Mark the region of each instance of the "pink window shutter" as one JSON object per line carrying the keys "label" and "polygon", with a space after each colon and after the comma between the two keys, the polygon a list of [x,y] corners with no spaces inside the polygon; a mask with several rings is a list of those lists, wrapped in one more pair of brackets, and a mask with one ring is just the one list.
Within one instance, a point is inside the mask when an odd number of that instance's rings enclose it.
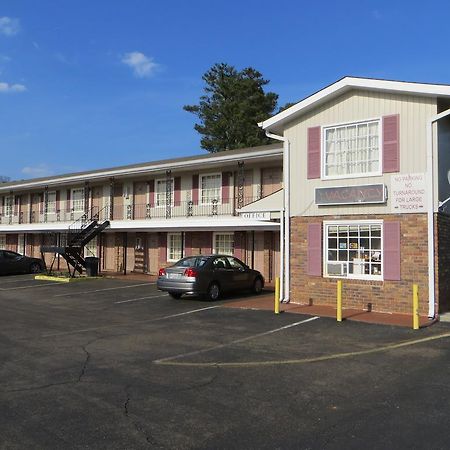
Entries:
{"label": "pink window shutter", "polygon": [[14,215],[17,216],[19,215],[20,197],[19,196],[15,196],[14,199]]}
{"label": "pink window shutter", "polygon": [[383,229],[383,239],[384,243],[383,254],[383,262],[384,280],[392,280],[399,281],[401,278],[401,272],[400,268],[401,264],[400,252],[401,245],[400,222],[384,222]]}
{"label": "pink window shutter", "polygon": [[213,253],[212,252],[212,232],[204,232],[203,235],[203,241],[201,254],[205,254],[204,255]]}
{"label": "pink window shutter", "polygon": [[320,178],[321,174],[321,126],[314,127],[308,128],[307,141],[307,179],[315,179]]}
{"label": "pink window shutter", "polygon": [[71,208],[70,204],[71,202],[70,203],[71,197],[71,193],[70,189],[67,190],[66,205],[66,211],[69,212],[70,212]]}
{"label": "pink window shutter", "polygon": [[400,168],[399,133],[399,114],[394,115],[384,116],[382,120],[383,122],[383,173],[399,172]]}
{"label": "pink window shutter", "polygon": [[222,203],[224,204],[229,203],[230,199],[229,197],[230,187],[230,173],[228,172],[223,172],[222,175]]}
{"label": "pink window shutter", "polygon": [[322,276],[322,227],[321,223],[312,223],[308,224],[307,233],[307,271],[308,275],[317,276]]}
{"label": "pink window shutter", "polygon": [[199,188],[199,175],[193,175],[192,182],[192,200],[194,204],[198,204],[199,194],[198,192]]}
{"label": "pink window shutter", "polygon": [[56,211],[57,213],[60,209],[60,191],[58,191],[60,190],[56,191],[55,200],[55,205]]}
{"label": "pink window shutter", "polygon": [[154,206],[155,200],[155,179],[154,181],[153,179],[148,182],[149,190],[149,202],[150,206]]}
{"label": "pink window shutter", "polygon": [[245,236],[243,232],[235,232],[234,235],[234,256],[242,261],[243,259],[245,247]]}
{"label": "pink window shutter", "polygon": [[160,263],[166,263],[167,261],[167,233],[160,232],[159,235],[159,255]]}
{"label": "pink window shutter", "polygon": [[191,256],[192,254],[192,233],[190,232],[185,232],[184,243],[184,256]]}
{"label": "pink window shutter", "polygon": [[174,180],[174,204],[175,206],[179,206],[181,202],[181,177],[175,177]]}

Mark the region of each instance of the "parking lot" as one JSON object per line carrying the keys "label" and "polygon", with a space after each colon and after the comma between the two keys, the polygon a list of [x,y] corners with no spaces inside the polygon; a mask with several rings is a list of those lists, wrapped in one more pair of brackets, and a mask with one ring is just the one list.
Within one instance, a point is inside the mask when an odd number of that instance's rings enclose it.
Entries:
{"label": "parking lot", "polygon": [[267,311],[232,307],[236,297],[211,303],[195,298],[173,299],[157,290],[154,282],[102,279],[66,284],[35,280],[27,276],[0,277],[0,388],[1,392],[0,449],[63,448],[128,449],[153,448],[200,449],[223,448],[261,449],[284,448],[316,449],[333,448],[448,448],[447,429],[450,412],[450,327],[440,324],[414,332],[405,328],[350,322],[338,324],[331,319],[288,313],[277,315]]}

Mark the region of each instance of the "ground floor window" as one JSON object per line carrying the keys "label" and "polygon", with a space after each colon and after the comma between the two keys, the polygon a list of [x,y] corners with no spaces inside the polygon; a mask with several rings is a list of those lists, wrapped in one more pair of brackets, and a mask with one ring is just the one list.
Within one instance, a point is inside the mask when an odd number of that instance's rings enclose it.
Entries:
{"label": "ground floor window", "polygon": [[85,257],[97,257],[97,236],[93,238],[85,247],[84,254],[85,252]]}
{"label": "ground floor window", "polygon": [[167,233],[167,261],[177,261],[182,258],[182,252],[183,248],[182,241],[182,233]]}
{"label": "ground floor window", "polygon": [[356,222],[346,223],[342,222],[334,223],[324,223],[325,276],[370,279],[382,279],[382,263],[383,259],[382,230],[382,221],[369,223],[363,222]]}
{"label": "ground floor window", "polygon": [[6,235],[0,235],[0,250],[5,250],[6,248]]}
{"label": "ground floor window", "polygon": [[218,254],[230,255],[231,257],[234,253],[234,233],[214,233],[214,238],[213,242],[214,246],[213,249],[213,253]]}

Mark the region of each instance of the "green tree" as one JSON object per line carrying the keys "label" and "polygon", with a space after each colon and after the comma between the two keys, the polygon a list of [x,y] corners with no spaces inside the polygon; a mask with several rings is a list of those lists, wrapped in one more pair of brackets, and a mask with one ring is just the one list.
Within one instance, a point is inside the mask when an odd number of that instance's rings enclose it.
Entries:
{"label": "green tree", "polygon": [[238,71],[234,67],[224,63],[218,63],[211,67],[202,77],[205,83],[204,94],[200,98],[199,105],[186,105],[183,109],[196,115],[200,123],[195,124],[195,130],[201,134],[201,147],[210,152],[214,152],[249,147],[266,144],[272,142],[258,126],[257,123],[266,119],[272,115],[277,105],[278,95],[272,92],[264,92],[264,86],[270,82],[262,78],[262,74],[251,67]]}

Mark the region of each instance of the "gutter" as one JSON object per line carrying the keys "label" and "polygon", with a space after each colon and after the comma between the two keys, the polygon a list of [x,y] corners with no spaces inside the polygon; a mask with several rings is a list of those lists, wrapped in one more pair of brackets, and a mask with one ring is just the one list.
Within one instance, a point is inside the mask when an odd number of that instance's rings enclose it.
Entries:
{"label": "gutter", "polygon": [[443,118],[450,115],[450,108],[428,119],[427,124],[427,173],[428,195],[427,227],[428,241],[428,257],[429,303],[428,318],[437,319],[435,292],[435,256],[434,211],[434,182],[433,159],[433,124]]}
{"label": "gutter", "polygon": [[284,214],[282,217],[284,224],[280,223],[280,244],[282,267],[280,277],[282,281],[281,285],[280,296],[281,301],[285,303],[289,303],[290,289],[290,171],[289,167],[290,149],[290,145],[289,141],[286,137],[273,134],[266,130],[265,133],[267,137],[283,142],[283,177],[284,181],[283,185],[284,191]]}

